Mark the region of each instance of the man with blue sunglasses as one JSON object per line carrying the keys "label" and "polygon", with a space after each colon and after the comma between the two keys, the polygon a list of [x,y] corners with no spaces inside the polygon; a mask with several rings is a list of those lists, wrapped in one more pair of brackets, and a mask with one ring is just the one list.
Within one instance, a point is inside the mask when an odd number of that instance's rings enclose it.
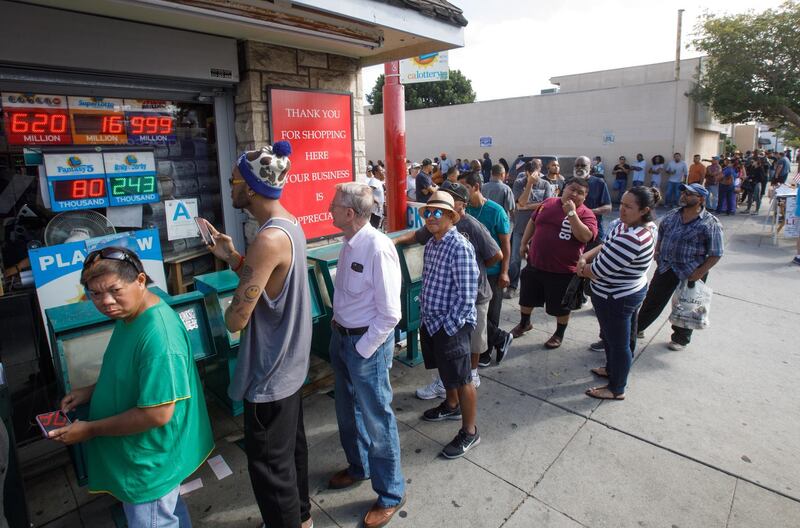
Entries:
{"label": "man with blue sunglasses", "polygon": [[480,439],[476,425],[477,395],[471,376],[471,335],[477,324],[477,313],[475,305],[478,289],[479,270],[472,245],[454,226],[458,218],[452,195],[444,191],[435,191],[421,211],[427,228],[433,236],[425,245],[423,263],[423,283],[420,298],[422,324],[420,330],[421,349],[426,369],[437,368],[446,392],[446,399],[438,406],[425,412],[422,418],[428,421],[461,420],[462,426],[456,436],[442,451],[443,456],[450,459],[462,457],[470,449],[479,443]]}

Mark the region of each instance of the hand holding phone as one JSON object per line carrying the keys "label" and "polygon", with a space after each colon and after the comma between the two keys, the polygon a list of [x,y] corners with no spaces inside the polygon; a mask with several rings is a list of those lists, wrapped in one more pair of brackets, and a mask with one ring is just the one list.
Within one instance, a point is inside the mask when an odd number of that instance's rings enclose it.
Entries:
{"label": "hand holding phone", "polygon": [[204,243],[208,246],[215,246],[215,241],[210,232],[208,226],[203,218],[199,217],[195,217],[194,220],[198,228],[201,237]]}
{"label": "hand holding phone", "polygon": [[71,423],[69,419],[62,410],[59,410],[41,414],[36,416],[36,420],[45,438],[50,438],[49,434],[52,431],[66,426]]}

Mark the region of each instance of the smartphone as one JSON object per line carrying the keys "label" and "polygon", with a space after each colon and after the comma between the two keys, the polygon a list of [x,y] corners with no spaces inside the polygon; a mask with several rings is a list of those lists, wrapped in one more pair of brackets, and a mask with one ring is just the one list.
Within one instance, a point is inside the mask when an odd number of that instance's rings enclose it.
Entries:
{"label": "smartphone", "polygon": [[199,217],[195,217],[194,220],[198,228],[201,237],[203,241],[206,245],[213,246],[216,244],[204,220]]}
{"label": "smartphone", "polygon": [[71,423],[68,417],[60,410],[50,412],[41,414],[36,416],[36,420],[45,438],[49,438],[49,433],[54,430],[65,426]]}

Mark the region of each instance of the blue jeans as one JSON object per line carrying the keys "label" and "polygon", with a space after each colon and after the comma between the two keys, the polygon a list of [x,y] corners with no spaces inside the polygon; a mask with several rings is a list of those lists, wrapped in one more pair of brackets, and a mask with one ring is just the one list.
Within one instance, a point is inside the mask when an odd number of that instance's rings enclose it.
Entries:
{"label": "blue jeans", "polygon": [[709,211],[716,210],[718,204],[719,194],[719,184],[711,185],[706,187],[709,193],[706,203],[706,207]]}
{"label": "blue jeans", "polygon": [[340,440],[346,456],[351,476],[358,478],[371,478],[373,490],[378,494],[378,505],[385,508],[399,505],[405,493],[405,483],[401,467],[399,436],[395,417],[391,404],[393,395],[389,374],[394,346],[394,336],[390,335],[371,357],[365,359],[356,351],[355,344],[362,336],[345,336],[333,329],[329,350],[331,363],[335,376],[335,404]]}
{"label": "blue jeans", "polygon": [[622,196],[625,192],[627,187],[627,179],[615,179],[612,185],[612,189],[615,193],[615,197],[614,203],[620,203]]}
{"label": "blue jeans", "polygon": [[736,210],[734,187],[733,185],[727,185],[719,184],[719,198],[716,213],[723,213],[735,214]]}
{"label": "blue jeans", "polygon": [[527,220],[523,226],[518,226],[515,224],[511,239],[511,251],[509,269],[509,277],[510,283],[509,287],[516,290],[519,286],[520,274],[522,264],[519,252],[524,231],[527,225]]}
{"label": "blue jeans", "polygon": [[647,292],[647,285],[637,292],[618,299],[609,298],[605,299],[597,295],[593,291],[591,298],[600,327],[606,355],[606,367],[609,377],[608,389],[615,394],[624,393],[630,368],[632,363],[635,346],[637,318],[638,312]]}
{"label": "blue jeans", "polygon": [[139,504],[123,503],[123,508],[129,528],[191,528],[191,522],[185,503],[179,493],[180,485],[162,497],[153,501]]}
{"label": "blue jeans", "polygon": [[667,206],[677,206],[679,202],[680,196],[680,188],[681,182],[675,182],[669,181],[667,185],[666,199],[665,200]]}

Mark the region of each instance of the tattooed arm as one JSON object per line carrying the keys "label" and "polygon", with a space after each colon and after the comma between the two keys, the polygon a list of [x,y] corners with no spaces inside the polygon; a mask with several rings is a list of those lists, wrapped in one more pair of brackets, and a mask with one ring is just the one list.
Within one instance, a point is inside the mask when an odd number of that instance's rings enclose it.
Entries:
{"label": "tattooed arm", "polygon": [[225,313],[225,319],[226,327],[232,332],[240,331],[245,327],[259,298],[266,288],[268,293],[274,294],[282,289],[288,268],[291,264],[291,243],[288,237],[283,231],[275,229],[264,229],[256,238],[253,244],[249,247],[243,264],[239,272],[240,281],[230,305]]}

